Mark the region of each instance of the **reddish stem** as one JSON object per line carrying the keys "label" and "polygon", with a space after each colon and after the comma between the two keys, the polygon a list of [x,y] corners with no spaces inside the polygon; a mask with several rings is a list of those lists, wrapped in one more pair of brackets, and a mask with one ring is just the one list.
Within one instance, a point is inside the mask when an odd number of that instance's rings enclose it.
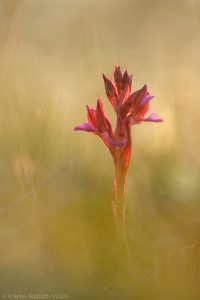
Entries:
{"label": "reddish stem", "polygon": [[116,243],[118,255],[119,270],[120,269],[126,270],[130,268],[131,257],[126,235],[126,222],[125,218],[126,208],[125,187],[125,176],[121,171],[120,165],[119,164],[115,164],[116,170],[116,174],[114,182],[115,200],[113,203],[113,211],[115,220],[116,230]]}

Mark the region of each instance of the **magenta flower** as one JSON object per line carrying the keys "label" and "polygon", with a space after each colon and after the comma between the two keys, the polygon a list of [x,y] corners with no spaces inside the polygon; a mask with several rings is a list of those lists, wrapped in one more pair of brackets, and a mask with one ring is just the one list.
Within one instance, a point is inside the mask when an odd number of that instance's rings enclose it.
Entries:
{"label": "magenta flower", "polygon": [[116,198],[113,204],[113,208],[116,220],[121,220],[118,222],[124,224],[123,230],[123,239],[125,239],[125,181],[131,155],[131,127],[136,124],[139,124],[143,122],[160,122],[164,121],[154,113],[146,117],[146,114],[149,109],[150,102],[154,97],[148,92],[146,84],[141,89],[131,93],[132,75],[129,75],[126,70],[122,75],[119,65],[115,69],[113,76],[110,80],[104,75],[103,76],[106,93],[108,98],[116,113],[116,127],[114,132],[107,116],[106,115],[102,101],[99,98],[97,101],[96,110],[87,106],[87,116],[88,122],[75,127],[74,130],[78,130],[90,132],[99,136],[107,146],[113,158],[116,174],[114,185]]}

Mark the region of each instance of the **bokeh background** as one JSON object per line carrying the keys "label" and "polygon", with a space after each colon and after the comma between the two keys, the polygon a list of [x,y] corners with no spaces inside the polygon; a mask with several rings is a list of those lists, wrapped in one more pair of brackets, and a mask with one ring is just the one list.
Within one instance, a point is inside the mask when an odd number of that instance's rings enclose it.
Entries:
{"label": "bokeh background", "polygon": [[[0,0],[0,292],[5,293],[56,293],[72,299],[168,299],[193,300],[200,299],[200,155],[199,123],[200,103],[200,0],[194,0],[41,0]],[[139,89],[146,82],[151,93],[156,96],[151,105],[151,112],[156,112],[166,121],[161,124],[145,124],[133,127],[133,154],[127,180],[127,230],[133,261],[133,268],[130,278],[116,277],[117,271],[114,242],[114,227],[111,207],[114,170],[112,160],[105,146],[95,135],[73,132],[73,127],[86,120],[85,103],[94,106],[97,98],[101,97],[114,127],[115,117],[109,102],[106,98],[102,78],[102,71],[109,77],[116,64],[134,74],[133,89]]]}

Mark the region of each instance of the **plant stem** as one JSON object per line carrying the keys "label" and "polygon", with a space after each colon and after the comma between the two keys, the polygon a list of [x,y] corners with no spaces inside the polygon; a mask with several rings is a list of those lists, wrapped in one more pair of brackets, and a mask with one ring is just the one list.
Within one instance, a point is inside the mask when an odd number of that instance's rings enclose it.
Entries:
{"label": "plant stem", "polygon": [[131,261],[131,257],[126,235],[126,230],[125,211],[126,207],[125,190],[125,177],[121,174],[120,170],[116,166],[116,175],[114,183],[115,199],[113,203],[113,211],[115,220],[116,234],[116,243],[118,258],[118,262],[119,270],[127,271],[130,267]]}

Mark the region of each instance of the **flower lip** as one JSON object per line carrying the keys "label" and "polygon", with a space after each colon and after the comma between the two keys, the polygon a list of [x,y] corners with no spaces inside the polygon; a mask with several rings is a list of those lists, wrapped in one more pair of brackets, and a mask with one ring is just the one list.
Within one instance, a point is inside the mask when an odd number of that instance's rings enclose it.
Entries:
{"label": "flower lip", "polygon": [[90,132],[94,132],[97,131],[93,128],[92,127],[89,123],[84,123],[80,125],[74,127],[74,131],[85,131]]}
{"label": "flower lip", "polygon": [[152,113],[150,116],[142,120],[144,122],[163,122],[165,121],[156,114],[157,113]]}

